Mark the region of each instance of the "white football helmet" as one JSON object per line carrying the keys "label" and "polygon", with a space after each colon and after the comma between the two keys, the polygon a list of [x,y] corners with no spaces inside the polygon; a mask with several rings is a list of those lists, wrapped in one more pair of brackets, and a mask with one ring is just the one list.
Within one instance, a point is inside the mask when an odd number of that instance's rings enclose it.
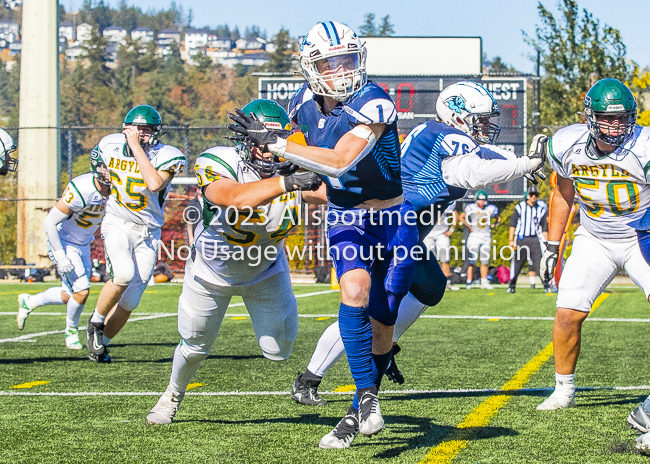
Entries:
{"label": "white football helmet", "polygon": [[17,150],[12,137],[4,130],[0,128],[0,175],[4,176],[9,172],[16,172],[18,163],[18,160],[11,158],[10,153],[11,153]]}
{"label": "white football helmet", "polygon": [[[300,63],[303,73],[309,84],[312,91],[316,94],[329,97],[339,101],[344,101],[352,94],[364,86],[367,82],[366,67],[366,48],[353,30],[346,26],[335,21],[327,21],[315,25],[303,39],[300,48]],[[340,73],[335,71],[340,68]]]}
{"label": "white football helmet", "polygon": [[490,122],[489,118],[500,114],[498,105],[490,92],[481,85],[470,81],[460,81],[449,86],[442,91],[437,99],[436,110],[438,118],[448,125],[458,129],[472,137],[479,143],[494,143],[499,135],[500,127]]}

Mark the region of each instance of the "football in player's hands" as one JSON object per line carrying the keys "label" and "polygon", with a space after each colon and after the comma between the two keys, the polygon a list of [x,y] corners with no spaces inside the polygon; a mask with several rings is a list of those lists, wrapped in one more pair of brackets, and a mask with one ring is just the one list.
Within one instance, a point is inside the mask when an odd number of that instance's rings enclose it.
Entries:
{"label": "football in player's hands", "polygon": [[321,177],[312,172],[308,171],[306,172],[296,172],[290,175],[281,177],[284,187],[284,191],[289,192],[299,190],[314,191],[318,189],[322,183]]}

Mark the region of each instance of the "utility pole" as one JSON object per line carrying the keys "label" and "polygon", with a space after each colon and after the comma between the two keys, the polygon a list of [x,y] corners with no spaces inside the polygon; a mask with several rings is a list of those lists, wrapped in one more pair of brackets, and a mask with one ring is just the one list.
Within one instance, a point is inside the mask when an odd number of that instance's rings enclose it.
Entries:
{"label": "utility pole", "polygon": [[20,83],[20,98],[18,151],[20,162],[18,173],[18,198],[17,243],[17,256],[25,258],[27,262],[45,266],[50,264],[47,254],[43,229],[43,220],[59,196],[60,160],[59,114],[58,29],[57,0],[31,0],[23,2],[21,66]]}

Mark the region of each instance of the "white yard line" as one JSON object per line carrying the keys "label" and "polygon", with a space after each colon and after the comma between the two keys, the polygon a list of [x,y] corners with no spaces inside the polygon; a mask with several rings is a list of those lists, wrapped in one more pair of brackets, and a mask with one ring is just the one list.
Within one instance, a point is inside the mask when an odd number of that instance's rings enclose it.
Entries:
{"label": "white yard line", "polygon": [[[64,330],[56,330],[31,334],[27,334],[12,338],[4,339],[0,339],[0,343],[15,342],[21,342],[32,341],[33,338],[41,336],[60,334],[64,333]],[[168,317],[173,317],[177,316],[177,313],[155,313],[141,316],[130,319],[128,322],[133,322]],[[338,292],[338,290],[333,290],[329,290],[300,294],[296,295],[296,298],[302,298]],[[31,316],[36,315],[52,315],[65,316],[66,313],[40,313],[32,313]],[[226,317],[247,317],[249,314],[231,314],[227,313]],[[303,317],[336,317],[336,315],[306,315]],[[239,307],[244,306],[244,302],[229,304],[229,308]],[[16,315],[18,312],[1,312],[0,315]],[[84,327],[79,327],[80,332],[87,329]]]}
{"label": "white yard line", "polygon": [[[528,393],[554,391],[554,387],[546,388],[532,388],[512,390],[490,389],[461,389],[417,390],[413,389],[403,390],[382,390],[381,394],[402,394],[406,395],[419,394],[447,394],[472,393],[479,394],[500,392],[517,393]],[[163,392],[36,392],[14,391],[0,391],[0,396],[77,396],[91,397],[104,396],[160,396]],[[289,391],[270,391],[248,392],[237,391],[223,392],[196,392],[188,391],[185,396],[286,396],[292,393]],[[642,385],[640,386],[587,387],[579,387],[575,389],[578,391],[615,391],[646,390],[650,390],[650,385]],[[318,394],[337,395],[351,395],[355,392],[340,392],[322,391]]]}

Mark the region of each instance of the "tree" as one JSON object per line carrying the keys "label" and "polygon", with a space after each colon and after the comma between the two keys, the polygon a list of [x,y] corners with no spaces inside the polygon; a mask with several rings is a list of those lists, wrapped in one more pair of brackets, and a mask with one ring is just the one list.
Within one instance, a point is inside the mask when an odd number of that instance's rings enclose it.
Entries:
{"label": "tree", "polygon": [[531,38],[524,32],[525,41],[539,53],[544,72],[541,81],[541,124],[546,125],[564,125],[578,122],[579,118],[577,112],[582,111],[585,93],[595,81],[603,77],[610,77],[625,80],[628,74],[625,60],[626,50],[618,30],[606,25],[602,27],[597,19],[584,8],[580,17],[576,0],[561,0],[559,5],[561,16],[559,20],[539,2],[538,8],[541,24],[537,26],[535,38]]}
{"label": "tree", "polygon": [[382,18],[380,26],[378,28],[377,35],[381,37],[388,37],[393,36],[395,32],[394,29],[394,25],[389,22],[390,17],[391,16],[387,15]]}
{"label": "tree", "polygon": [[291,72],[293,65],[293,61],[291,56],[294,51],[294,45],[290,38],[288,30],[281,28],[279,32],[273,37],[271,41],[275,46],[275,51],[269,54],[269,61],[265,66],[265,70],[271,72],[284,73]]}
{"label": "tree", "polygon": [[484,54],[484,67],[488,68],[488,73],[514,73],[518,72],[516,69],[502,61],[501,57],[497,56],[491,60],[487,60]]}
{"label": "tree", "polygon": [[359,32],[361,36],[372,37],[376,36],[377,32],[376,27],[374,23],[375,19],[375,15],[372,13],[367,13],[364,17],[364,24],[360,25]]}

